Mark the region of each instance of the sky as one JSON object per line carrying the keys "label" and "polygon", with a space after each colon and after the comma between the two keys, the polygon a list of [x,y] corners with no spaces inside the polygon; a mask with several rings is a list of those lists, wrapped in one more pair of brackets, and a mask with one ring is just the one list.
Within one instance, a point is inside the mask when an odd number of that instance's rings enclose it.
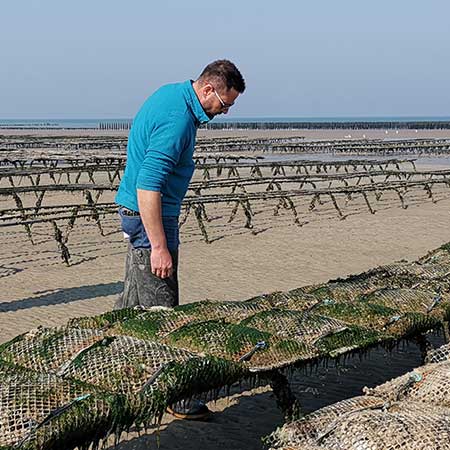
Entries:
{"label": "sky", "polygon": [[228,117],[322,117],[450,116],[450,2],[446,0],[388,0],[367,1],[355,0],[229,0],[225,1],[169,0],[156,2],[151,0],[79,0],[72,2],[57,0],[0,0],[0,119],[101,118],[132,118],[146,98],[162,84],[196,78],[206,64],[216,59],[228,58],[236,64],[246,80],[247,88]]}

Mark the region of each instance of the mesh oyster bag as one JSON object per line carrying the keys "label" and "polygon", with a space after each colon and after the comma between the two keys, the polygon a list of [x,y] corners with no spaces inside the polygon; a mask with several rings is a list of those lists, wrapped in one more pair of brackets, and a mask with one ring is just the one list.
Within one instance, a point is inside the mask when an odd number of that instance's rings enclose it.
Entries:
{"label": "mesh oyster bag", "polygon": [[18,336],[12,340],[0,346],[0,357],[2,360],[35,370],[51,371],[56,372],[69,360],[79,352],[104,338],[104,332],[98,329],[82,329],[61,327],[59,328],[39,328]]}
{"label": "mesh oyster bag", "polygon": [[375,290],[386,287],[402,287],[402,285],[393,284],[397,281],[392,276],[389,269],[392,266],[381,266],[359,274],[351,275],[345,278],[339,278],[317,286],[311,286],[307,292],[321,300],[332,300],[336,302],[351,302],[357,299],[361,296],[369,293]]}
{"label": "mesh oyster bag", "polygon": [[306,343],[302,343],[289,340],[280,340],[269,333],[239,324],[230,324],[221,319],[189,324],[167,335],[164,341],[168,345],[216,356],[243,363],[253,372],[269,370],[291,364],[304,359],[309,359],[317,356],[317,351]]}
{"label": "mesh oyster bag", "polygon": [[175,308],[177,312],[182,312],[191,316],[194,316],[197,321],[202,321],[222,319],[231,323],[236,323],[258,312],[269,309],[272,307],[269,301],[261,300],[255,301],[242,301],[238,302],[230,301],[221,302],[207,301],[209,300],[182,305]]}
{"label": "mesh oyster bag", "polygon": [[[128,335],[144,339],[157,339],[178,328],[190,322],[198,320],[203,320],[200,314],[190,314],[183,310],[193,309],[195,313],[196,308],[190,308],[188,304],[186,307],[174,308],[161,307],[139,308],[126,308],[112,311],[93,317],[85,317],[73,319],[68,322],[68,327],[79,328],[85,328],[100,329],[104,331],[109,335]],[[203,309],[203,306],[199,306],[200,313]]]}
{"label": "mesh oyster bag", "polygon": [[314,296],[306,292],[304,287],[284,292],[276,292],[255,297],[246,302],[258,303],[264,303],[268,306],[265,310],[276,308],[279,309],[286,309],[300,311],[307,311],[320,301]]}
{"label": "mesh oyster bag", "polygon": [[304,446],[312,443],[318,439],[322,432],[337,420],[344,415],[376,407],[380,407],[385,404],[385,400],[379,398],[366,396],[359,396],[330,405],[320,409],[298,420],[286,424],[264,439],[265,444],[277,449],[282,448],[298,448],[295,446]]}
{"label": "mesh oyster bag", "polygon": [[365,391],[368,395],[372,395],[394,401],[406,400],[410,401],[428,403],[432,405],[438,405],[450,407],[450,361],[442,361],[444,362],[433,364],[427,364],[415,369],[415,370],[381,385],[370,389],[366,388]]}
{"label": "mesh oyster bag", "polygon": [[396,308],[377,303],[365,301],[363,296],[359,301],[349,302],[335,302],[331,300],[325,300],[317,305],[313,312],[338,319],[347,323],[372,330],[376,330],[385,335],[387,339],[391,336],[393,338],[400,338],[439,326],[442,321],[435,315],[430,315],[422,313],[408,312],[402,313]]}
{"label": "mesh oyster bag", "polygon": [[309,312],[305,313],[297,311],[283,310],[270,310],[255,315],[243,321],[241,324],[274,334],[278,339],[288,339],[312,347],[318,356],[329,356],[333,357],[345,352],[360,348],[364,348],[375,344],[390,337],[380,332],[346,323],[338,319]]}
{"label": "mesh oyster bag", "polygon": [[145,310],[144,308],[136,307],[126,308],[114,310],[95,316],[82,317],[70,319],[68,322],[68,327],[76,328],[107,329],[115,323],[132,319],[142,314]]}
{"label": "mesh oyster bag", "polygon": [[92,443],[96,444],[110,433],[119,434],[133,424],[124,397],[104,392],[94,387],[71,380],[65,380],[53,374],[35,372],[0,363],[0,449],[40,449],[65,450],[77,447],[86,448]]}
{"label": "mesh oyster bag", "polygon": [[62,376],[93,384],[106,390],[125,394],[134,408],[134,414],[138,417],[138,421],[147,424],[159,419],[166,407],[175,401],[198,393],[212,391],[232,384],[248,375],[248,371],[241,365],[218,358],[204,357],[186,350],[172,347],[156,342],[138,339],[127,336],[108,337],[86,349],[66,364],[60,372]]}
{"label": "mesh oyster bag", "polygon": [[332,300],[323,300],[314,307],[313,311],[317,314],[337,319],[349,324],[376,330],[383,330],[388,327],[393,318],[397,316],[397,310],[381,305],[365,302],[336,302]]}
{"label": "mesh oyster bag", "polygon": [[[291,435],[292,444],[288,444],[287,448],[302,449],[311,448],[325,450],[358,450],[362,449],[379,450],[450,450],[450,413],[448,409],[437,406],[432,406],[421,403],[410,403],[400,402],[389,405],[375,405],[344,413],[325,426],[315,427],[314,435],[309,438],[301,431],[296,435]],[[273,445],[272,449],[287,447],[281,441],[281,445]],[[283,435],[279,430],[278,434],[283,440]],[[308,415],[304,420],[308,420]]]}
{"label": "mesh oyster bag", "polygon": [[[296,421],[284,425],[266,438],[265,443],[273,450],[277,449],[354,450],[368,449],[379,450],[441,450],[450,449],[450,361],[446,359],[438,363],[426,364],[406,374],[372,389],[365,388],[366,395],[345,400],[318,410]],[[446,355],[448,344],[437,350],[443,350],[436,355]]]}
{"label": "mesh oyster bag", "polygon": [[194,356],[192,353],[177,349],[170,348],[155,342],[141,340],[126,336],[110,336],[85,349],[67,362],[61,370],[61,376],[69,377],[100,386],[108,390],[127,393],[132,392],[138,392],[147,381],[164,366],[172,361],[179,362],[185,362]]}
{"label": "mesh oyster bag", "polygon": [[425,362],[426,363],[436,363],[450,360],[450,342],[449,344],[445,344],[441,346],[438,348],[429,350],[426,355]]}
{"label": "mesh oyster bag", "polygon": [[450,243],[446,243],[440,247],[428,253],[417,261],[421,264],[428,263],[435,264],[439,264],[448,266],[450,271]]}
{"label": "mesh oyster bag", "polygon": [[425,316],[434,317],[440,321],[448,319],[448,302],[440,294],[428,289],[390,288],[384,288],[375,291],[363,297],[360,301],[365,301],[371,303],[381,305],[396,310],[399,314],[412,313],[418,314],[417,318],[419,321],[421,317],[425,320]]}
{"label": "mesh oyster bag", "polygon": [[268,332],[282,339],[291,339],[304,342],[307,344],[312,345],[318,341],[323,337],[341,332],[348,328],[346,324],[339,320],[314,314],[310,314],[297,311],[273,309],[272,310],[261,312],[241,322],[242,325],[252,327],[264,332]]}
{"label": "mesh oyster bag", "polygon": [[436,290],[448,291],[450,287],[450,264],[432,263],[431,262],[423,263],[413,262],[413,263],[398,265],[391,265],[388,269],[392,282],[403,287],[431,287]]}
{"label": "mesh oyster bag", "polygon": [[330,450],[344,449],[349,450],[359,450],[363,444],[368,449],[381,450],[445,450],[450,449],[450,415],[448,409],[436,407],[432,409],[427,405],[410,403],[411,404],[400,403],[387,408],[372,409],[348,414],[343,416],[330,425],[328,429],[324,430],[315,443],[325,447]]}
{"label": "mesh oyster bag", "polygon": [[108,330],[108,334],[115,335],[127,335],[143,339],[158,339],[162,338],[171,332],[187,324],[198,320],[194,315],[186,313],[182,310],[166,308],[168,309],[149,310],[135,317],[127,320],[120,321],[112,325]]}
{"label": "mesh oyster bag", "polygon": [[314,345],[319,351],[322,357],[337,357],[340,355],[357,350],[362,350],[376,345],[382,342],[385,342],[391,339],[391,337],[377,331],[352,325],[348,325],[347,328],[339,332],[326,335],[320,338]]}
{"label": "mesh oyster bag", "polygon": [[344,301],[345,302],[353,301],[361,295],[365,293],[370,292],[377,287],[363,281],[345,281],[330,282],[317,287],[310,291],[310,294],[316,297],[319,301],[328,300],[336,302]]}
{"label": "mesh oyster bag", "polygon": [[447,291],[450,289],[450,266],[429,263],[425,264],[414,263],[397,263],[378,267],[364,273],[350,276],[346,278],[333,280],[327,283],[312,288],[307,292],[321,300],[331,299],[337,302],[342,301],[352,302],[363,295],[367,295],[374,291],[386,288],[394,289],[403,288],[413,288],[422,287],[427,289]]}

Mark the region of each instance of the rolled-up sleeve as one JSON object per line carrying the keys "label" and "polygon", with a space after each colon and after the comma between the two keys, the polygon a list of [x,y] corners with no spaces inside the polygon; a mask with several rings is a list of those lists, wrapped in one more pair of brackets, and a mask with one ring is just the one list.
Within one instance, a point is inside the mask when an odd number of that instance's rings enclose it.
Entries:
{"label": "rolled-up sleeve", "polygon": [[183,116],[171,116],[170,119],[165,121],[158,125],[152,130],[148,146],[145,152],[145,156],[140,168],[137,179],[136,188],[138,189],[154,191],[161,191],[162,186],[166,183],[168,176],[179,161],[181,153],[186,148],[187,134],[187,122]]}

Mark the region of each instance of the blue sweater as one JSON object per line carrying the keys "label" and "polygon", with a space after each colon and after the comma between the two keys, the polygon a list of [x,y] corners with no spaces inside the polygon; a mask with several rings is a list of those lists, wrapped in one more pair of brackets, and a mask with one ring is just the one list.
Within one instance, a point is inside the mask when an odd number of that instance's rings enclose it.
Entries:
{"label": "blue sweater", "polygon": [[189,80],[182,83],[171,84],[163,86],[147,99],[135,117],[128,139],[126,168],[115,199],[116,203],[138,212],[137,189],[161,192],[162,210],[162,216],[176,216],[180,214],[181,203],[185,195],[194,170],[193,154],[197,129],[200,124],[208,122],[209,118],[203,109],[192,86],[192,82]]}

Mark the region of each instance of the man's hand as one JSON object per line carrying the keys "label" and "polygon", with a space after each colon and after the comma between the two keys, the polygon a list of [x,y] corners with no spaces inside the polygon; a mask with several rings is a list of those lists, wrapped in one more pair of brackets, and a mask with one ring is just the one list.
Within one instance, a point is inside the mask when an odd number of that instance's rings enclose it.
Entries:
{"label": "man's hand", "polygon": [[139,210],[142,220],[151,245],[151,269],[153,274],[160,278],[169,278],[173,273],[173,261],[167,247],[167,243],[162,221],[161,206],[161,196],[160,192],[143,190],[137,189]]}
{"label": "man's hand", "polygon": [[170,277],[173,273],[173,263],[171,255],[167,248],[155,249],[152,248],[151,253],[151,269],[153,274],[160,278],[166,278]]}

